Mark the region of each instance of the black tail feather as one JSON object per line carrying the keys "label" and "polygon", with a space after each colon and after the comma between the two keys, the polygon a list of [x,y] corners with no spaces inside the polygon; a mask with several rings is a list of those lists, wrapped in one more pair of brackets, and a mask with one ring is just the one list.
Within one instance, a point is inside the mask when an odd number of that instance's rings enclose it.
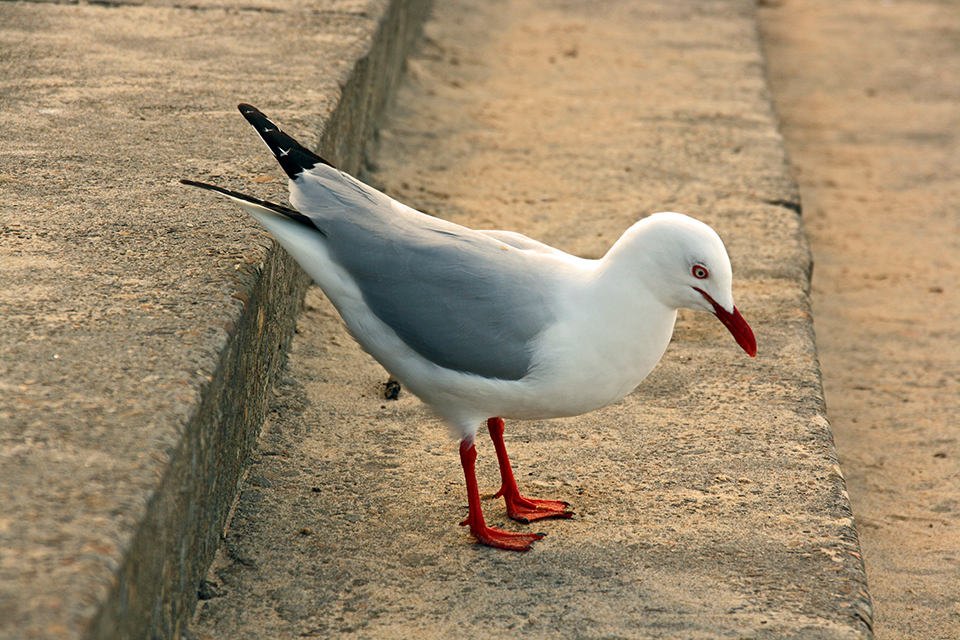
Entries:
{"label": "black tail feather", "polygon": [[237,106],[241,113],[255,129],[270,149],[285,172],[292,179],[296,179],[303,171],[311,169],[318,164],[333,165],[311,151],[286,134],[274,123],[256,108],[248,104],[241,103]]}

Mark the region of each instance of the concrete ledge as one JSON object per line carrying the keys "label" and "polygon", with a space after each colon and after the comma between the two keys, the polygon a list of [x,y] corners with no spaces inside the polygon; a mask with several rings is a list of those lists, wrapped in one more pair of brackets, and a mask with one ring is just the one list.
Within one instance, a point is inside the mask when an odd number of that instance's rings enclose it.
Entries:
{"label": "concrete ledge", "polygon": [[[725,240],[734,264],[736,301],[758,334],[759,357],[748,359],[709,314],[683,312],[664,362],[634,393],[612,407],[570,420],[507,423],[507,439],[521,488],[538,497],[570,500],[576,518],[535,523],[548,536],[523,555],[477,547],[457,524],[466,514],[463,481],[454,442],[414,397],[388,403],[379,393],[385,379],[382,369],[352,344],[322,296],[309,291],[284,378],[223,543],[209,574],[216,596],[204,602],[190,631],[202,639],[354,636],[358,638],[767,638],[868,639],[872,619],[853,521],[825,413],[808,298],[810,263],[798,198],[768,94],[751,0],[584,0],[572,2],[450,0],[438,3],[381,135],[373,169],[363,176],[413,206],[471,226],[517,230],[580,255],[598,257],[638,216],[665,208],[689,213],[712,224]],[[478,474],[488,522],[523,529],[506,518],[489,440],[479,438]]]}
{"label": "concrete ledge", "polygon": [[240,214],[225,218],[209,199],[176,186],[178,178],[228,176],[246,190],[251,177],[276,174],[258,141],[232,107],[239,101],[251,101],[289,124],[293,113],[310,119],[325,156],[354,172],[429,4],[421,0],[317,1],[305,4],[266,0],[258,3],[200,2],[185,8],[170,2],[103,4],[3,3],[0,9],[0,45],[6,52],[0,125],[6,133],[0,156],[0,317],[0,608],[0,638],[176,638],[196,602],[197,585],[215,551],[241,473],[260,426],[274,376],[288,346],[308,279],[249,221]]}
{"label": "concrete ledge", "polygon": [[[532,637],[870,638],[870,613],[856,537],[823,406],[807,293],[810,267],[799,207],[766,93],[750,0],[594,3],[476,3],[466,23],[435,26],[417,89],[436,88],[441,100],[462,98],[470,73],[487,74],[466,44],[477,25],[503,49],[527,37],[509,24],[530,8],[575,14],[549,17],[557,33],[570,33],[606,18],[643,64],[621,112],[636,124],[630,147],[595,143],[538,157],[518,143],[508,157],[488,143],[504,131],[475,131],[467,154],[439,156],[432,136],[455,129],[436,124],[390,132],[408,167],[431,169],[408,175],[386,161],[374,177],[411,204],[472,224],[469,162],[476,158],[503,172],[504,201],[523,222],[503,224],[584,255],[595,255],[640,212],[670,207],[704,218],[721,231],[735,260],[739,300],[762,339],[758,361],[731,360],[729,339],[712,319],[684,313],[667,359],[642,388],[616,407],[557,425],[511,426],[511,448],[518,469],[536,471],[541,493],[573,494],[578,519],[542,525],[552,534],[529,555],[510,556],[472,548],[453,524],[462,513],[461,477],[450,440],[409,397],[389,406],[375,396],[383,372],[349,344],[320,298],[312,300],[301,329],[325,349],[294,345],[290,378],[271,392],[306,281],[245,214],[176,185],[181,177],[208,179],[268,197],[283,189],[273,161],[232,106],[243,100],[259,106],[293,132],[316,131],[320,151],[351,172],[358,170],[363,149],[426,7],[419,0],[233,4],[202,0],[186,9],[172,2],[93,4],[1,3],[0,38],[9,72],[0,79],[0,126],[7,134],[0,160],[0,638],[175,638],[182,630],[250,450],[254,464],[211,577],[227,586],[198,616],[195,631],[208,637],[281,637],[295,633],[487,638],[525,631]],[[530,166],[579,186],[554,205],[509,180]],[[593,93],[572,91],[574,112],[587,119]],[[263,439],[255,438],[266,404],[279,409]],[[560,207],[576,210],[571,225],[551,220]],[[729,403],[731,379],[740,383],[741,404]],[[608,95],[615,96],[624,79],[611,73]],[[580,168],[566,175],[571,158],[588,155]],[[597,193],[624,196],[628,205],[598,198]],[[626,166],[643,180],[605,169]]]}

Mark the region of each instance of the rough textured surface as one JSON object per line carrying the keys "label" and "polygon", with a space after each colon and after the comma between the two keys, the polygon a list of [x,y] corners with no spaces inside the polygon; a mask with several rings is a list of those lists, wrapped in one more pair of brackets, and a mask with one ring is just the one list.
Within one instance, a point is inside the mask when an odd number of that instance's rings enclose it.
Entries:
{"label": "rough textured surface", "polygon": [[0,495],[0,637],[174,637],[195,603],[197,584],[213,554],[249,450],[261,424],[270,383],[288,345],[307,280],[250,219],[176,183],[179,178],[220,179],[246,191],[272,162],[233,107],[242,99],[322,136],[320,148],[334,161],[354,170],[425,9],[423,1],[199,3],[188,9],[175,4],[0,4],[0,47],[3,51],[0,97],[0,234]]}
{"label": "rough textured surface", "polygon": [[[743,355],[714,317],[684,312],[664,362],[637,391],[613,407],[573,420],[507,424],[507,439],[521,485],[539,497],[569,499],[577,517],[534,525],[550,535],[524,555],[477,547],[457,524],[464,516],[466,499],[454,441],[409,393],[392,402],[382,397],[386,374],[345,335],[332,308],[318,292],[310,291],[283,381],[246,480],[191,631],[199,638],[383,637],[694,638],[870,638],[871,614],[854,525],[825,415],[809,311],[809,256],[800,221],[798,193],[789,175],[769,100],[750,1],[549,3],[542,0],[460,1],[439,5],[364,178],[415,207],[470,226],[516,230],[586,257],[597,257],[638,217],[657,210],[680,210],[715,226],[732,253],[737,303],[757,333],[760,351],[755,361]],[[498,486],[492,447],[480,440],[479,479],[491,492]],[[506,520],[500,500],[485,501],[488,521]]]}
{"label": "rough textured surface", "polygon": [[796,165],[816,267],[812,297],[828,407],[861,538],[871,594],[875,603],[877,637],[883,640],[960,639],[960,366],[960,47],[960,3],[935,0],[875,1],[790,0],[769,5],[760,14],[773,85],[791,156]]}

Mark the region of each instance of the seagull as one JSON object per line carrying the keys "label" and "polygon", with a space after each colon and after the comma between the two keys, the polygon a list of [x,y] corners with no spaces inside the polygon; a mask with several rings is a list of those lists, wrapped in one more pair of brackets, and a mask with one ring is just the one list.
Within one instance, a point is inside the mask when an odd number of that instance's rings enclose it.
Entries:
{"label": "seagull", "polygon": [[675,212],[653,214],[632,225],[601,259],[581,259],[512,231],[473,230],[420,212],[345,174],[289,136],[257,109],[244,103],[237,108],[259,134],[289,178],[290,208],[210,184],[185,179],[180,182],[227,196],[264,226],[325,292],[357,343],[450,426],[460,439],[459,452],[467,489],[468,517],[461,523],[481,545],[524,552],[546,534],[508,531],[485,524],[475,470],[475,436],[485,420],[500,466],[501,487],[495,496],[504,498],[509,517],[522,523],[573,516],[565,501],[526,498],[518,490],[504,442],[504,419],[535,420],[581,415],[617,402],[639,385],[660,361],[671,339],[679,308],[713,312],[751,358],[757,353],[754,334],[733,303],[731,263],[720,237],[707,224]]}

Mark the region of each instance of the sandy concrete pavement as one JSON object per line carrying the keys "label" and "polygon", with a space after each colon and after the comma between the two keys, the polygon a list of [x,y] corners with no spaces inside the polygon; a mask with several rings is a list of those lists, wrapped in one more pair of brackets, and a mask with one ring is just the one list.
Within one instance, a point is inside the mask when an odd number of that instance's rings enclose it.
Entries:
{"label": "sandy concrete pavement", "polygon": [[[712,316],[683,312],[669,353],[651,378],[620,404],[578,419],[507,424],[507,438],[522,486],[541,497],[568,499],[577,517],[535,525],[550,535],[525,555],[477,547],[457,524],[464,516],[465,499],[455,442],[409,393],[392,402],[382,397],[386,373],[351,342],[325,298],[311,290],[278,392],[191,632],[197,638],[357,637],[484,638],[518,635],[540,638],[869,638],[871,617],[855,530],[824,411],[807,299],[809,261],[794,188],[770,104],[751,2],[546,2],[539,0],[506,0],[493,3],[464,1],[439,4],[363,177],[414,207],[470,226],[516,230],[586,257],[598,257],[638,217],[661,209],[679,210],[704,219],[721,232],[733,257],[738,305],[757,331],[761,349],[756,361],[746,357]],[[491,446],[479,440],[481,487],[497,488]],[[489,499],[484,506],[493,523],[506,521],[500,501]]]}
{"label": "sandy concrete pavement", "polygon": [[355,170],[426,3],[346,0],[222,2],[202,0],[186,6],[174,2],[0,3],[0,487],[0,638],[172,638],[195,606],[197,585],[216,547],[247,455],[261,424],[271,381],[288,345],[307,279],[252,221],[177,183],[186,176],[258,190],[248,177],[264,173],[270,160],[235,110],[237,102],[249,101],[296,125],[333,160]]}
{"label": "sandy concrete pavement", "polygon": [[960,638],[960,294],[960,30],[960,7],[956,3],[919,0],[888,2],[785,1],[768,3],[760,12],[774,95],[798,178],[814,255],[813,308],[828,407],[861,538],[879,639]]}

